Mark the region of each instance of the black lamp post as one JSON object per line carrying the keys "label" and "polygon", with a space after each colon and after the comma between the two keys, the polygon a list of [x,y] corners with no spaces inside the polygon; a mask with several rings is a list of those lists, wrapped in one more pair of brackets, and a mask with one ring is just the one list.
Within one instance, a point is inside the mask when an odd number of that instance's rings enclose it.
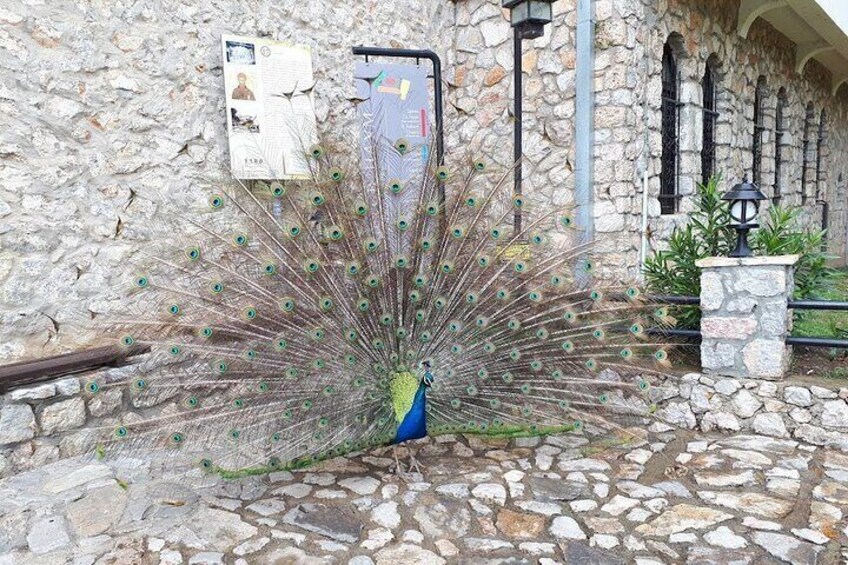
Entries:
{"label": "black lamp post", "polygon": [[[502,7],[510,10],[510,21],[513,28],[514,73],[514,192],[516,196],[521,195],[522,174],[521,161],[523,152],[522,143],[522,39],[534,39],[544,35],[544,26],[552,21],[552,3],[556,0],[501,0]],[[514,214],[514,229],[517,234],[521,229],[521,211],[517,208]]]}
{"label": "black lamp post", "polygon": [[746,177],[743,182],[736,185],[722,196],[722,200],[730,202],[731,225],[737,230],[737,243],[735,248],[728,256],[733,257],[749,257],[753,255],[747,240],[747,235],[750,230],[759,226],[756,222],[759,210],[759,202],[767,198],[758,188],[755,184],[748,182]]}

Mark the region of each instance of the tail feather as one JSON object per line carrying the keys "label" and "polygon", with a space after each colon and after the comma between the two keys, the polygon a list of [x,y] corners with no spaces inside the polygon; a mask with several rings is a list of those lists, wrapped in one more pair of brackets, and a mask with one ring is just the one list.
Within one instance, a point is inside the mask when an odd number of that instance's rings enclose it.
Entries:
{"label": "tail feather", "polygon": [[[511,167],[492,172],[477,158],[468,169],[452,174],[429,159],[421,163],[421,150],[375,152],[374,159],[390,162],[407,177],[386,179],[381,166],[363,173],[323,147],[309,148],[311,179],[215,187],[202,214],[187,210],[180,230],[146,252],[145,265],[135,273],[132,306],[105,328],[125,345],[146,344],[154,350],[138,377],[90,384],[91,395],[110,387],[129,387],[134,408],[94,433],[95,452],[108,455],[164,446],[212,471],[246,472],[299,467],[321,459],[394,441],[398,421],[392,381],[426,363],[435,381],[427,392],[427,430],[432,434],[462,431],[506,436],[586,429],[625,431],[628,424],[647,422],[652,415],[649,385],[668,377],[666,346],[648,337],[647,327],[674,325],[666,309],[648,302],[632,284],[587,289],[583,283],[593,269],[590,246],[576,244],[570,210],[557,198],[510,193]],[[522,230],[512,228],[516,211],[523,215]]]}

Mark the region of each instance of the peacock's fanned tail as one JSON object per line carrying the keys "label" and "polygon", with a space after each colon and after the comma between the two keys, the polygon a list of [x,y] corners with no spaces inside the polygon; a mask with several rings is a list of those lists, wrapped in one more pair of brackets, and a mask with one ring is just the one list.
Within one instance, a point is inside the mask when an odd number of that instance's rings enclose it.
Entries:
{"label": "peacock's fanned tail", "polygon": [[[134,309],[108,327],[122,345],[146,344],[153,351],[131,382],[90,382],[89,394],[102,394],[112,387],[129,386],[133,408],[95,438],[97,452],[104,456],[161,447],[198,462],[204,468],[231,472],[299,467],[321,459],[392,441],[427,361],[434,382],[427,392],[427,429],[430,434],[464,432],[506,436],[549,433],[586,428],[609,429],[644,421],[653,413],[646,389],[665,373],[668,352],[648,337],[647,327],[674,323],[665,309],[647,303],[636,288],[624,285],[601,289],[584,284],[593,269],[590,249],[575,244],[570,210],[552,197],[512,195],[510,170],[492,171],[479,159],[452,170],[425,162],[422,172],[402,179],[364,178],[318,146],[309,150],[313,175],[311,180],[231,185],[211,191],[201,215],[185,213],[178,242],[162,253],[151,251],[149,261],[134,276]],[[393,160],[421,159],[421,152],[398,146]],[[513,229],[516,210],[522,214],[522,229]]]}

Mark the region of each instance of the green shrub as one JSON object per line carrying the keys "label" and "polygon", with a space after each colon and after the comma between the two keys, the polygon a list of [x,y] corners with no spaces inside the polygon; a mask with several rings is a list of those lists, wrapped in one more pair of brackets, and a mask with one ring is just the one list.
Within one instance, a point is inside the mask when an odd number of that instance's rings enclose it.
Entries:
{"label": "green shrub", "polygon": [[[646,259],[645,274],[647,287],[650,293],[694,296],[700,296],[700,270],[695,264],[698,259],[714,256],[727,256],[735,245],[736,231],[731,227],[728,202],[721,200],[720,177],[715,176],[705,185],[698,185],[697,207],[687,225],[675,227],[669,239],[667,250],[657,251]],[[799,254],[800,258],[795,270],[795,298],[804,298],[817,295],[827,288],[833,272],[826,264],[828,257],[822,250],[825,231],[801,228],[798,223],[798,210],[779,207],[771,207],[763,226],[752,233],[751,245],[757,255]],[[682,307],[673,309],[680,328],[698,328],[700,319],[700,310],[696,307]]]}

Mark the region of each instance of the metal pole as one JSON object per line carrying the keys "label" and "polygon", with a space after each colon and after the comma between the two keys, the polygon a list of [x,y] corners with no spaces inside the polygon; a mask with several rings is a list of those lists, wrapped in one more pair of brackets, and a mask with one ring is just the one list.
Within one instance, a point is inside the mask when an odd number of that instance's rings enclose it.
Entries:
{"label": "metal pole", "polygon": [[[522,111],[522,41],[520,32],[517,28],[513,28],[514,70],[514,195],[522,194]],[[520,209],[516,208],[514,212],[514,234],[517,235],[522,230],[522,218]]]}

